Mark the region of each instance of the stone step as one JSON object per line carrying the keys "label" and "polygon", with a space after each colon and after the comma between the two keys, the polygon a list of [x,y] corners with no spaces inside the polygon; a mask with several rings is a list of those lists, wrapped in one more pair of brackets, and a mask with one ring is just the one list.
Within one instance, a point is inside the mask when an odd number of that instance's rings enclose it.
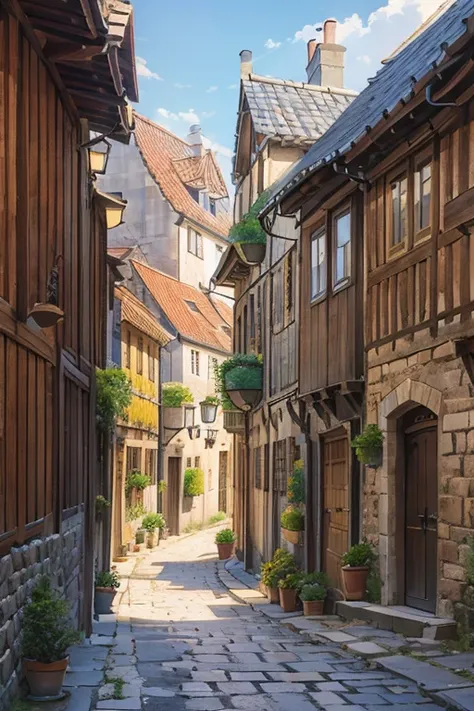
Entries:
{"label": "stone step", "polygon": [[357,620],[367,621],[381,629],[389,630],[407,637],[427,638],[436,640],[457,639],[457,626],[453,619],[441,618],[404,606],[388,606],[376,605],[366,602],[338,601],[336,605],[337,614],[348,621]]}

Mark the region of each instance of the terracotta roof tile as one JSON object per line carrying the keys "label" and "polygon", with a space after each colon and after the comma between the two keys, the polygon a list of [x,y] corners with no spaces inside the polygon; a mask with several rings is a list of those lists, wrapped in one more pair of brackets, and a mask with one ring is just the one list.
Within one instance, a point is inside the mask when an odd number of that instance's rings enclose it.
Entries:
{"label": "terracotta roof tile", "polygon": [[229,326],[233,327],[233,310],[230,306],[220,299],[215,297],[210,296],[211,301],[215,308],[216,308],[220,315]]}
{"label": "terracotta roof tile", "polygon": [[136,328],[140,330],[161,345],[165,345],[172,340],[172,336],[166,332],[149,309],[131,292],[123,286],[119,286],[114,288],[115,297],[121,301],[122,307],[122,320],[126,321]]}
{"label": "terracotta roof tile", "polygon": [[[230,217],[222,214],[213,215],[197,203],[188,192],[185,181],[190,178],[189,159],[194,157],[191,147],[188,143],[145,117],[135,113],[135,139],[143,159],[150,173],[161,189],[165,197],[176,211],[214,233],[222,237],[227,238],[231,223]],[[202,163],[198,172],[194,166],[192,173],[194,177],[198,174],[200,179],[205,179],[207,188],[211,191],[211,195],[217,193],[216,188],[220,189],[225,188],[220,171],[211,153],[211,158],[203,158],[199,159]],[[183,176],[182,168],[177,168],[177,162],[187,159],[187,165]]]}
{"label": "terracotta roof tile", "polygon": [[227,331],[229,324],[218,312],[211,303],[209,298],[196,288],[181,282],[145,264],[132,260],[131,263],[155,300],[178,332],[185,338],[220,351],[231,352],[231,337]]}

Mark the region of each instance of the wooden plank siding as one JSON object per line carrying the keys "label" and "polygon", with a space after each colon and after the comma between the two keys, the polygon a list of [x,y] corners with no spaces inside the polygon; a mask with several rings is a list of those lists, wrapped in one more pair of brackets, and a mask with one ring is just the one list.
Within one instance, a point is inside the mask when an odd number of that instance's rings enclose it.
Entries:
{"label": "wooden plank siding", "polygon": [[[88,173],[87,150],[78,148],[88,135],[87,126],[65,106],[44,59],[30,43],[19,22],[0,5],[0,195],[0,324],[0,556],[14,543],[20,544],[31,537],[60,530],[62,520],[73,510],[91,509],[89,516],[93,516],[94,482],[99,479],[95,426],[95,367],[105,366],[106,230],[104,215],[94,199]],[[56,261],[59,267],[59,306],[64,312],[64,321],[55,328],[40,330],[26,320],[32,305],[46,300],[49,275]]]}
{"label": "wooden plank siding", "polygon": [[474,307],[474,280],[472,268],[474,264],[474,238],[471,231],[474,223],[474,136],[473,105],[471,105],[454,128],[443,134],[435,136],[430,143],[408,155],[409,172],[414,173],[417,155],[424,150],[432,157],[430,228],[416,236],[412,212],[409,206],[408,231],[406,242],[398,252],[391,255],[388,240],[387,222],[390,209],[389,175],[378,176],[366,195],[367,237],[370,246],[368,260],[366,327],[366,349],[376,348],[401,338],[413,339],[418,331],[429,329],[432,336],[441,335],[444,328],[449,327],[451,332],[455,325],[471,320]]}

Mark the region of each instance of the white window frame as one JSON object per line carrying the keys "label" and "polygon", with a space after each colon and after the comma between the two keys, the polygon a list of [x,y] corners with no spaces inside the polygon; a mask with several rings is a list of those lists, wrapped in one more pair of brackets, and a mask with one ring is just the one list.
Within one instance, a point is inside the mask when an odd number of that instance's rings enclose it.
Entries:
{"label": "white window frame", "polygon": [[[348,205],[333,214],[332,219],[332,225],[333,265],[333,290],[336,291],[350,284],[352,279],[352,231],[353,227],[352,222],[352,214],[351,205]],[[343,245],[339,245],[338,223],[349,215],[349,238]],[[340,250],[343,250],[344,260],[344,274],[338,277],[338,258]]]}
{"label": "white window frame", "polygon": [[[327,292],[327,232],[325,226],[321,226],[311,234],[311,301],[314,301],[322,297]],[[313,260],[315,243],[318,245],[321,241],[324,246],[324,254],[321,262],[319,258],[320,250],[318,246],[316,248],[318,258],[315,264]],[[315,281],[317,281],[317,288],[315,291]],[[314,278],[316,275],[317,279]]]}

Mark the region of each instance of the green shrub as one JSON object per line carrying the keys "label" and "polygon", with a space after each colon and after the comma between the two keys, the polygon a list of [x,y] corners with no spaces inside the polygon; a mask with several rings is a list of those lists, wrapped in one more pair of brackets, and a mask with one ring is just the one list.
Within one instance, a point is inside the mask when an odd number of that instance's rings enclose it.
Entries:
{"label": "green shrub", "polygon": [[204,472],[198,468],[189,468],[185,470],[184,477],[184,496],[194,497],[204,494]]}
{"label": "green shrub", "polygon": [[105,432],[113,432],[117,418],[126,419],[127,413],[127,408],[130,406],[132,398],[132,388],[130,380],[123,370],[116,368],[109,368],[102,370],[98,369],[96,372],[96,382],[97,386],[96,399],[96,414],[98,427]]}
{"label": "green shrub", "polygon": [[297,571],[299,572],[290,573],[285,576],[278,581],[278,587],[284,589],[293,589],[298,590],[300,587],[301,581],[304,575],[301,571]]}
{"label": "green shrub", "polygon": [[293,471],[288,480],[287,493],[289,502],[293,504],[305,504],[305,481],[303,461],[301,460],[296,460],[293,465]]}
{"label": "green shrub", "polygon": [[234,243],[251,243],[266,244],[266,234],[259,221],[257,216],[267,202],[270,192],[269,190],[261,193],[257,200],[253,204],[248,212],[242,218],[239,223],[235,224],[231,229],[229,235],[229,242]]}
{"label": "green shrub", "polygon": [[142,491],[146,488],[151,485],[151,480],[150,476],[141,472],[137,470],[131,470],[126,476],[125,491],[127,495],[134,489],[138,491]]}
{"label": "green shrub", "polygon": [[300,590],[306,585],[317,585],[328,589],[331,585],[329,578],[326,573],[321,571],[319,572],[315,572],[304,574],[301,581]]}
{"label": "green shrub", "polygon": [[305,518],[304,513],[302,509],[296,506],[290,505],[282,512],[281,517],[281,527],[287,530],[296,532],[304,530],[304,524]]}
{"label": "green shrub", "polygon": [[120,587],[120,581],[118,575],[116,571],[102,571],[97,574],[95,582],[95,587],[112,588],[116,589]]}
{"label": "green shrub", "polygon": [[68,648],[80,640],[80,635],[72,626],[69,617],[69,604],[64,600],[60,599],[51,587],[51,581],[46,576],[42,576],[39,580],[32,592],[31,599],[24,607],[22,630],[23,634],[22,645],[22,654],[24,658],[35,660],[46,664],[62,660],[66,657]]}
{"label": "green shrub", "polygon": [[229,372],[237,367],[252,366],[259,366],[263,367],[263,360],[261,355],[249,354],[235,354],[223,362],[215,365],[214,372],[216,388],[219,393],[223,410],[235,410],[235,407],[227,394],[226,385],[226,377]]}
{"label": "green shrub", "polygon": [[300,599],[304,602],[321,601],[325,599],[327,595],[327,592],[325,587],[315,584],[304,585],[299,595]]}
{"label": "green shrub", "polygon": [[272,560],[261,565],[261,577],[263,584],[269,587],[276,587],[280,579],[291,573],[297,572],[297,568],[294,556],[284,549],[276,549]]}
{"label": "green shrub", "polygon": [[142,523],[142,527],[150,533],[153,533],[157,529],[163,530],[166,525],[165,519],[161,513],[157,513],[151,512],[146,515],[143,519]]}
{"label": "green shrub", "polygon": [[132,506],[126,507],[126,521],[129,522],[136,520],[140,518],[146,514],[146,510],[142,503],[138,503]]}
{"label": "green shrub", "polygon": [[213,525],[223,521],[227,519],[227,514],[224,512],[220,511],[208,518],[208,523],[209,525]]}
{"label": "green shrub", "polygon": [[158,492],[162,494],[166,492],[168,487],[168,485],[166,481],[164,480],[160,480],[158,484]]}
{"label": "green shrub", "polygon": [[234,532],[230,529],[226,528],[216,534],[215,541],[216,544],[227,544],[234,543],[236,539]]}
{"label": "green shrub", "polygon": [[263,386],[263,369],[262,365],[254,366],[238,366],[228,371],[225,377],[225,386],[227,391],[232,390],[261,390]]}
{"label": "green shrub", "polygon": [[374,559],[374,552],[372,546],[365,542],[363,542],[352,546],[342,557],[341,562],[343,566],[356,567],[360,567],[369,566]]}
{"label": "green shrub", "polygon": [[383,446],[384,437],[383,433],[376,424],[367,424],[362,433],[354,438],[351,443],[351,447],[355,449],[357,458],[361,463],[368,464],[373,462],[380,452]]}
{"label": "green shrub", "polygon": [[185,404],[192,404],[194,400],[191,390],[186,386],[180,383],[171,382],[163,384],[162,406],[170,408],[178,408]]}

